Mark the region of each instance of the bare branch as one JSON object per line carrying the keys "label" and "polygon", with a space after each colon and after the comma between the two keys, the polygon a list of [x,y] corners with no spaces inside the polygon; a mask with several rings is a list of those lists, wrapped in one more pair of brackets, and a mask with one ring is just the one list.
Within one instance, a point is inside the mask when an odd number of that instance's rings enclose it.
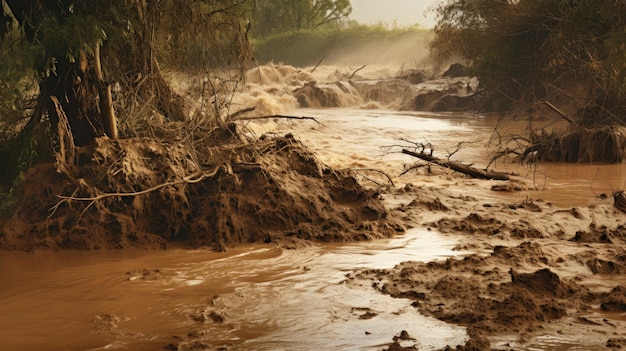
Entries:
{"label": "bare branch", "polygon": [[106,193],[93,197],[80,197],[57,195],[57,197],[65,201],[96,201],[110,197],[122,197],[143,195],[166,187],[184,184],[192,184],[197,183],[207,178],[215,176],[224,165],[222,163],[209,173],[197,173],[187,176],[180,180],[176,181],[163,183],[141,191],[125,193]]}
{"label": "bare branch", "polygon": [[383,171],[377,169],[367,168],[352,168],[351,171],[368,171],[378,173],[383,175],[388,179],[389,183],[393,186],[395,186],[395,185],[392,179],[388,174]]}

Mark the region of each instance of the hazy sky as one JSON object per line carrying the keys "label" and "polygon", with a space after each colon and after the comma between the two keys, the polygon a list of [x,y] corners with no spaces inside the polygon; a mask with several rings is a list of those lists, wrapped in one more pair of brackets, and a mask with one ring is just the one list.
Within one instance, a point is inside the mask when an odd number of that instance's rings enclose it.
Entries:
{"label": "hazy sky", "polygon": [[359,22],[368,24],[372,23],[383,22],[391,26],[396,20],[398,25],[402,26],[415,24],[416,23],[424,27],[431,27],[435,25],[434,14],[424,12],[437,3],[444,0],[351,0],[353,11],[349,18]]}

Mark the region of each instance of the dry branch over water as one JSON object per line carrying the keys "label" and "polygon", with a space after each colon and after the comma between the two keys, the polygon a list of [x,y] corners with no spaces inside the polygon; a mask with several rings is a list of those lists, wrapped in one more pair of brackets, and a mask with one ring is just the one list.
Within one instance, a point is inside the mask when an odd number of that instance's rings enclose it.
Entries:
{"label": "dry branch over water", "polygon": [[409,155],[446,168],[468,175],[472,177],[481,179],[504,180],[510,180],[509,176],[503,173],[479,169],[453,161],[448,161],[434,157],[433,156],[422,152],[420,153],[405,149],[402,149],[402,153]]}

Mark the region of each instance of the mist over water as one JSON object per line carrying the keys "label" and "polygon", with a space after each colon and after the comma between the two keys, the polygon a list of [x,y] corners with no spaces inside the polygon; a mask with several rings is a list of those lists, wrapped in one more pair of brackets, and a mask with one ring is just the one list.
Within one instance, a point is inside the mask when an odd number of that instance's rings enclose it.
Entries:
{"label": "mist over water", "polygon": [[426,69],[426,63],[428,60],[430,52],[428,40],[431,35],[421,34],[414,34],[410,32],[395,40],[371,40],[357,47],[352,47],[337,50],[327,53],[323,63],[336,66],[355,66],[370,65],[377,66],[398,67],[395,69],[410,68],[415,68]]}

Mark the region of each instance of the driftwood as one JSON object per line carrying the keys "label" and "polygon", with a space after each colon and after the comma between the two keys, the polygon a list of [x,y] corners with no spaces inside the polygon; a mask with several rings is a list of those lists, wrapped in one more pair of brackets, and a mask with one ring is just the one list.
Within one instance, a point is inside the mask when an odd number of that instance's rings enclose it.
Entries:
{"label": "driftwood", "polygon": [[402,153],[419,158],[425,161],[436,164],[440,166],[454,170],[454,171],[462,173],[478,179],[501,180],[508,180],[510,179],[508,175],[504,173],[485,170],[481,170],[476,168],[453,161],[447,161],[422,152],[419,153],[405,149],[402,149]]}

